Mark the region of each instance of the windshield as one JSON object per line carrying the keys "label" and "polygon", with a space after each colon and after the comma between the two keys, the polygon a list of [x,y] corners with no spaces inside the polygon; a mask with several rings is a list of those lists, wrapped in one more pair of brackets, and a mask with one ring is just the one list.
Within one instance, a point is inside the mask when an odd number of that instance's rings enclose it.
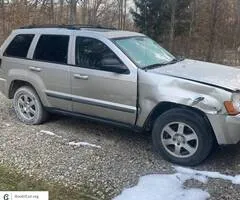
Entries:
{"label": "windshield", "polygon": [[146,37],[141,37],[137,37],[123,38],[119,39],[115,39],[116,44],[128,55],[130,59],[136,63],[140,68],[144,68],[148,66],[159,64],[159,65],[171,62],[172,60],[176,59],[176,58],[150,38]]}

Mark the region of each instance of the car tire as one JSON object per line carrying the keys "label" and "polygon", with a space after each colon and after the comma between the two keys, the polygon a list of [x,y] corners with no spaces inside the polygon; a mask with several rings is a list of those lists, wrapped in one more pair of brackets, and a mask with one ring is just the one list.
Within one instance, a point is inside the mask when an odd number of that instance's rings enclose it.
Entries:
{"label": "car tire", "polygon": [[37,125],[42,123],[47,120],[48,113],[45,111],[40,99],[36,92],[33,88],[28,86],[25,86],[20,88],[15,92],[13,100],[13,106],[16,113],[18,119],[22,122],[28,125]]}
{"label": "car tire", "polygon": [[154,149],[164,158],[169,161],[173,163],[185,166],[194,166],[200,163],[206,159],[210,153],[213,147],[214,143],[214,138],[211,127],[204,117],[196,112],[191,110],[184,109],[178,108],[180,109],[172,109],[164,113],[157,118],[154,125],[152,133],[152,137]]}

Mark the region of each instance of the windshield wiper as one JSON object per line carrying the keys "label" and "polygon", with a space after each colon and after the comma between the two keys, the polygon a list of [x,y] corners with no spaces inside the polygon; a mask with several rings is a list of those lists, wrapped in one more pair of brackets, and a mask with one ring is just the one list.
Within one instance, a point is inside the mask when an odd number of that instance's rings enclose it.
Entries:
{"label": "windshield wiper", "polygon": [[164,63],[158,63],[146,66],[141,69],[147,70],[156,68],[168,65],[175,64],[176,63],[184,60],[184,58],[174,58],[174,59],[168,62]]}
{"label": "windshield wiper", "polygon": [[156,63],[158,64],[154,64],[143,67],[142,69],[147,70],[157,68],[168,64],[164,63]]}

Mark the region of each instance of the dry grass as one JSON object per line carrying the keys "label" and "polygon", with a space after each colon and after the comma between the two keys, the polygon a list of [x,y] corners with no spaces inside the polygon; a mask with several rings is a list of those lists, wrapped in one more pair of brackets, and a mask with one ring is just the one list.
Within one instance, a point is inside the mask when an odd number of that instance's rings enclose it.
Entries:
{"label": "dry grass", "polygon": [[[94,200],[99,198],[93,197],[96,195],[91,194],[87,194],[78,189],[71,189],[60,184],[56,183],[51,183],[39,180],[33,180],[35,179],[27,176],[24,176],[17,172],[13,170],[9,170],[8,168],[1,166],[0,167],[0,191],[49,191],[49,199],[54,200],[67,200],[65,199],[72,200]],[[84,188],[84,191],[90,191],[86,188]]]}

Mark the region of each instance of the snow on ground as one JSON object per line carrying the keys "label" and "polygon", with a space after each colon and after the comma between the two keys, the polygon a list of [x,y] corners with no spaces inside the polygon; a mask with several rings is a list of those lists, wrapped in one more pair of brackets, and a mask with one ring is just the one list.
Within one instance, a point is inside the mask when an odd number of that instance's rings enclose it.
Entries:
{"label": "snow on ground", "polygon": [[97,148],[101,148],[101,146],[96,146],[98,145],[88,143],[86,142],[76,142],[78,143],[74,142],[69,142],[69,145],[72,146],[77,146],[78,147],[83,146],[87,146]]}
{"label": "snow on ground", "polygon": [[12,126],[8,123],[5,123],[6,128],[7,127],[8,127]]}
{"label": "snow on ground", "polygon": [[218,172],[201,171],[200,171],[187,168],[179,167],[175,167],[176,171],[179,173],[181,173],[187,175],[196,175],[202,177],[218,179],[221,179],[230,181],[234,184],[240,184],[240,175],[233,176],[227,175],[222,174]]}
{"label": "snow on ground", "polygon": [[184,183],[188,180],[193,179],[201,182],[205,184],[208,182],[208,178],[222,179],[230,181],[234,184],[240,184],[240,175],[234,176],[225,175],[218,172],[202,171],[195,170],[187,168],[179,167],[174,167],[177,173],[168,175],[166,174],[158,174],[145,176],[141,177],[137,186],[124,190],[119,196],[113,199],[114,200],[158,200],[162,199],[167,200],[205,200],[210,198],[210,194],[206,191],[200,189],[194,188],[185,188]]}
{"label": "snow on ground", "polygon": [[[61,136],[60,136],[54,133],[49,131],[42,130],[41,129],[40,134],[44,134],[56,137],[61,138],[63,137]],[[37,134],[38,134],[38,133],[37,132]]]}
{"label": "snow on ground", "polygon": [[169,200],[205,200],[209,198],[210,197],[209,193],[200,189],[188,189],[183,186],[183,183],[187,180],[191,179],[192,177],[187,175],[181,174],[176,173],[176,174],[169,175],[163,174],[165,175],[151,175],[145,176],[140,178],[138,185],[132,188],[124,190],[118,197],[114,198],[114,200]]}
{"label": "snow on ground", "polygon": [[[85,146],[97,148],[101,148],[101,146],[100,146],[86,142],[77,142],[71,141],[73,142],[69,142],[68,145],[71,146],[78,146],[76,147]],[[59,137],[57,138],[62,138],[62,136],[60,136],[50,131],[41,130],[40,132],[35,135],[41,135],[45,134],[50,136]],[[63,140],[67,140],[65,139],[63,138]]]}

